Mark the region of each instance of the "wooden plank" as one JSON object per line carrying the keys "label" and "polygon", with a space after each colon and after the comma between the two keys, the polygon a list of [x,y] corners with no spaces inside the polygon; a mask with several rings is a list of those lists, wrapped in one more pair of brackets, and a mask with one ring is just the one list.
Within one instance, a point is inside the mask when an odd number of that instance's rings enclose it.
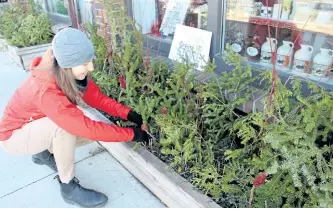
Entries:
{"label": "wooden plank", "polygon": [[[100,144],[106,148],[109,152],[112,155],[128,170],[167,206],[171,208],[221,208],[213,200],[199,191],[194,186],[168,166],[143,147],[141,146],[135,150],[135,143],[131,142],[125,143],[112,143],[100,142]],[[108,119],[95,109],[88,107],[81,108],[85,114],[87,116],[96,121],[102,121],[110,124],[111,123]]]}

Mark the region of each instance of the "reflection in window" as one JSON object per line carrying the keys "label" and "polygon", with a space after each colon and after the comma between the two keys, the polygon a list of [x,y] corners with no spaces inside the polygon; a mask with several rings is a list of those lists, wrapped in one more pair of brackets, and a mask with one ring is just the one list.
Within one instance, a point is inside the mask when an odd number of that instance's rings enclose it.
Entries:
{"label": "reflection in window", "polygon": [[133,6],[133,17],[141,27],[143,34],[149,35],[165,39],[172,39],[174,35],[176,24],[180,24],[205,30],[207,29],[207,21],[208,5],[207,0],[149,0],[151,1],[143,0],[132,0]]}
{"label": "reflection in window", "polygon": [[67,15],[68,15],[67,7],[66,9],[64,5],[64,0],[56,0],[56,12],[60,14]]}
{"label": "reflection in window", "polygon": [[68,0],[64,1],[65,0],[46,0],[47,2],[48,12],[52,13],[56,13],[62,15],[68,16]]}

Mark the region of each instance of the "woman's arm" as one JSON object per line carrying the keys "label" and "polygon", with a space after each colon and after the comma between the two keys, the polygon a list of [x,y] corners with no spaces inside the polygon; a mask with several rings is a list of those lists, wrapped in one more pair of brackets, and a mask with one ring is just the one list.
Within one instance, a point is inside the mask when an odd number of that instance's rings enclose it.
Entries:
{"label": "woman's arm", "polygon": [[92,140],[110,142],[118,142],[129,141],[133,140],[134,136],[134,130],[130,128],[123,128],[113,125],[111,125],[101,122],[94,121],[84,115],[83,112],[70,102],[63,92],[57,89],[48,89],[42,93],[35,101],[38,108],[48,117],[53,121],[61,128],[72,134],[80,137],[87,138]]}
{"label": "woman's arm", "polygon": [[92,80],[88,78],[88,86],[85,93],[83,97],[83,99],[88,105],[92,107],[103,111],[113,116],[116,116],[121,118],[125,120],[128,120],[128,115],[131,110],[131,108],[127,107],[112,99],[102,93],[99,88]]}

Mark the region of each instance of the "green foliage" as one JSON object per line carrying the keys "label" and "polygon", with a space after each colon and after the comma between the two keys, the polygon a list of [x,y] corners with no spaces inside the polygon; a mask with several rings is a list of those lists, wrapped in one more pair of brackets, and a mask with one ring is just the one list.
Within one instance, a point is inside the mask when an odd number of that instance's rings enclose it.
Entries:
{"label": "green foliage", "polygon": [[107,49],[106,44],[104,39],[98,35],[97,30],[97,25],[95,24],[90,23],[86,23],[84,27],[87,34],[94,45],[96,59],[94,59],[94,65],[95,69],[98,69],[98,71],[103,71],[104,66],[106,61]]}
{"label": "green foliage", "polygon": [[19,29],[21,23],[25,16],[24,12],[22,7],[16,5],[12,6],[6,5],[7,6],[3,6],[0,10],[0,23],[1,21],[0,28],[0,34],[1,38],[3,38],[8,41],[10,41],[13,33]]}
{"label": "green foliage", "polygon": [[[291,79],[291,90],[277,78],[276,88],[272,89],[272,76],[270,72],[263,72],[243,65],[241,57],[229,49],[224,59],[235,68],[218,75],[214,73],[215,65],[214,61],[207,63],[205,74],[211,76],[210,83],[200,83],[192,73],[193,65],[185,59],[183,63],[175,63],[173,70],[169,69],[169,65],[159,59],[151,59],[149,51],[145,54],[140,30],[135,30],[136,23],[127,16],[120,0],[103,1],[113,37],[110,44],[98,36],[95,29],[89,31],[97,52],[103,58],[95,62],[97,71],[92,75],[103,91],[139,112],[143,115],[144,122],[148,124],[150,133],[158,137],[160,141],[154,141],[154,152],[177,171],[205,193],[211,196],[224,207],[247,207],[250,197],[250,191],[254,189],[252,207],[331,207],[333,186],[332,177],[332,148],[329,142],[332,137],[333,95],[311,82]],[[253,90],[251,86],[252,82],[261,83],[264,94],[263,99],[265,108],[259,112],[240,115],[235,111],[239,106],[249,101]],[[257,188],[253,188],[253,181],[260,172],[266,172],[268,176],[264,184]],[[126,79],[126,88],[120,88],[119,75]],[[112,56],[105,58],[107,45],[111,46]],[[300,92],[303,87],[309,88],[309,95],[305,96]],[[253,76],[254,72],[260,72],[258,76]],[[161,112],[162,108],[167,112]]]}
{"label": "green foliage", "polygon": [[9,44],[19,47],[27,47],[42,44],[49,43],[52,39],[53,35],[51,29],[52,24],[46,13],[41,12],[40,6],[35,4],[34,0],[29,0],[26,8],[24,9],[19,5],[7,6],[1,9],[0,14],[0,37],[4,38]]}
{"label": "green foliage", "polygon": [[27,0],[26,11],[23,11],[27,14],[31,14],[36,15],[41,14],[43,9],[41,5],[40,4],[35,2],[35,0]]}
{"label": "green foliage", "polygon": [[[330,131],[332,131],[331,125],[332,121],[331,116],[332,110],[328,107],[332,106],[333,98],[331,93],[310,82],[302,82],[298,80],[292,80],[292,91],[288,89],[278,79],[277,93],[272,104],[268,104],[269,96],[266,99],[268,107],[263,112],[250,114],[234,124],[234,131],[242,140],[244,147],[241,151],[237,150],[228,152],[228,156],[233,156],[229,162],[236,161],[249,168],[254,169],[253,176],[262,171],[266,171],[273,177],[266,184],[256,191],[255,205],[258,207],[265,207],[264,203],[271,207],[319,207],[323,197],[332,196],[327,192],[320,191],[320,185],[327,182],[331,182],[331,164],[329,160],[332,156],[329,154],[323,154],[332,149],[327,145],[320,147],[319,145],[325,142]],[[311,94],[305,97],[301,95],[301,91],[302,85],[307,85]],[[244,192],[250,190],[250,187],[241,190]],[[275,177],[283,174],[283,178]],[[226,165],[227,170],[231,165]],[[274,195],[270,192],[274,190]]]}
{"label": "green foliage", "polygon": [[45,44],[50,42],[52,38],[52,32],[50,29],[52,25],[46,13],[42,13],[44,14],[34,15],[30,14],[25,17],[22,21],[20,28],[16,31],[13,32],[11,40],[8,42],[12,45],[25,47],[32,46],[41,44]]}

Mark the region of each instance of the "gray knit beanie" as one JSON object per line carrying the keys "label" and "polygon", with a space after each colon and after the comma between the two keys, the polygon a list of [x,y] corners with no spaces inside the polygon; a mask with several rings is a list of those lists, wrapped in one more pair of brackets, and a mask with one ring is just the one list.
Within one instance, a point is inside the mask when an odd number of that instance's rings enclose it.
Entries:
{"label": "gray knit beanie", "polygon": [[95,58],[94,48],[91,42],[85,33],[77,29],[71,28],[65,28],[56,34],[52,42],[53,53],[58,63],[61,68],[70,68],[78,66],[83,64]]}

